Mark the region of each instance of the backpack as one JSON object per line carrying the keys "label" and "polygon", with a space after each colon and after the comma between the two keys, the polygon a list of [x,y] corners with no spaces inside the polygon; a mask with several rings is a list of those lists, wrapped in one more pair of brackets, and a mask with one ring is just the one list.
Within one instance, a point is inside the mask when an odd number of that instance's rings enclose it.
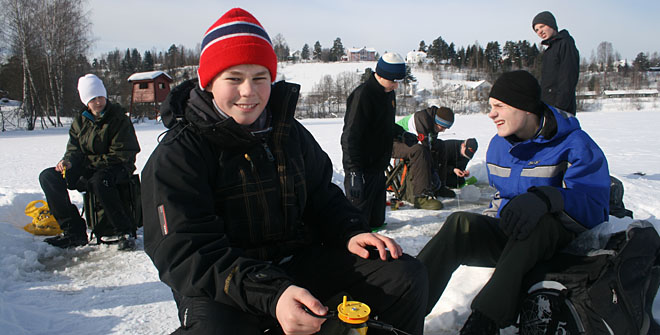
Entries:
{"label": "backpack", "polygon": [[610,196],[609,207],[610,209],[609,214],[614,216],[618,218],[622,218],[626,216],[633,218],[633,212],[625,208],[623,201],[624,188],[622,182],[618,179],[610,175]]}
{"label": "backpack", "polygon": [[[105,243],[114,243],[118,241],[117,239],[102,239],[105,237],[116,237],[117,233],[114,228],[105,212],[105,210],[100,202],[94,194],[88,191],[83,194],[84,208],[86,223],[91,232],[90,240],[96,237],[98,244]],[[141,189],[139,175],[133,174],[127,183],[117,185],[120,198],[126,212],[132,219],[133,226],[131,230],[131,235],[136,238],[138,228],[143,226],[142,217],[141,194]]]}
{"label": "backpack", "polygon": [[[632,223],[626,231],[618,232],[610,236],[588,236],[589,231],[582,234],[570,245],[568,249],[557,254],[549,261],[540,263],[526,275],[524,287],[529,288],[523,291],[519,317],[521,335],[541,334],[658,334],[658,327],[653,319],[651,309],[660,281],[660,268],[658,255],[660,251],[660,237],[653,226],[645,221],[637,221]],[[570,248],[590,240],[605,246],[577,256]],[[588,238],[581,238],[583,234]]]}

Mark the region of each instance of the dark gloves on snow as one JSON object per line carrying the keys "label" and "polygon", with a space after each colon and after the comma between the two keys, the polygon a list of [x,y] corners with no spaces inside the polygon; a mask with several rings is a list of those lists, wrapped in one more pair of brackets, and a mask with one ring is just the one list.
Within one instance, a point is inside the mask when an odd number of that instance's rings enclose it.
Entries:
{"label": "dark gloves on snow", "polygon": [[345,191],[349,198],[349,199],[353,200],[357,200],[361,198],[363,192],[364,186],[364,180],[363,173],[359,171],[351,171],[348,175],[349,181],[348,185],[349,189]]}
{"label": "dark gloves on snow", "polygon": [[563,209],[563,198],[560,192],[557,188],[549,186],[543,186],[541,187],[532,187],[525,193],[519,195],[510,200],[500,213],[500,226],[504,233],[511,238],[522,240],[526,239],[536,226],[544,214],[557,212]]}
{"label": "dark gloves on snow", "polygon": [[413,134],[409,132],[405,131],[398,136],[398,140],[403,143],[410,147],[418,143],[418,137]]}

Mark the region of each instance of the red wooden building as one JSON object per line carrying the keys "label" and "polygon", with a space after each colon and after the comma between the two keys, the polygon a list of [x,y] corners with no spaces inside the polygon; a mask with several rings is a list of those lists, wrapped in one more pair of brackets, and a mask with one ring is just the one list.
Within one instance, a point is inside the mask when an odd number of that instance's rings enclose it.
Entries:
{"label": "red wooden building", "polygon": [[154,118],[158,112],[160,103],[165,100],[170,91],[170,85],[173,81],[169,75],[162,71],[152,71],[148,72],[141,72],[132,74],[128,79],[128,82],[132,83],[131,102],[129,110],[129,115],[132,115],[133,103],[153,103],[155,113],[153,113]]}

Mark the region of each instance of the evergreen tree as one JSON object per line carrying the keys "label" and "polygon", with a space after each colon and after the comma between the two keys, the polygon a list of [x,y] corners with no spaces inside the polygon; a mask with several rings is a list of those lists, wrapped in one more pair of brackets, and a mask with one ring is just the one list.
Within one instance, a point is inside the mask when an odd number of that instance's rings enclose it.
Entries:
{"label": "evergreen tree", "polygon": [[316,41],[315,45],[314,43],[313,58],[315,60],[321,60],[322,50],[322,49],[321,45],[319,41]]}
{"label": "evergreen tree", "polygon": [[310,49],[308,44],[304,44],[304,45],[301,52],[301,58],[304,60],[309,60],[310,54]]}
{"label": "evergreen tree", "polygon": [[427,47],[423,39],[419,44],[418,51],[425,52],[427,52]]}
{"label": "evergreen tree", "polygon": [[633,66],[636,71],[641,72],[645,72],[649,70],[650,64],[648,57],[645,53],[641,52],[636,56],[636,57],[634,61],[633,62]]}
{"label": "evergreen tree", "polygon": [[496,40],[495,42],[489,42],[486,47],[485,52],[485,56],[488,67],[488,71],[491,73],[495,73],[500,69],[501,52],[499,44]]}
{"label": "evergreen tree", "polygon": [[338,37],[334,40],[332,48],[330,50],[330,61],[340,61],[345,54],[344,48],[340,38]]}
{"label": "evergreen tree", "polygon": [[151,51],[145,51],[144,56],[141,67],[142,71],[153,71],[154,69],[154,62]]}
{"label": "evergreen tree", "polygon": [[141,68],[142,58],[138,50],[134,48],[131,53],[131,64],[130,62],[132,72],[139,72]]}
{"label": "evergreen tree", "polygon": [[360,79],[362,82],[366,82],[371,76],[374,72],[371,68],[369,68],[369,67],[365,69],[363,74],[362,75]]}

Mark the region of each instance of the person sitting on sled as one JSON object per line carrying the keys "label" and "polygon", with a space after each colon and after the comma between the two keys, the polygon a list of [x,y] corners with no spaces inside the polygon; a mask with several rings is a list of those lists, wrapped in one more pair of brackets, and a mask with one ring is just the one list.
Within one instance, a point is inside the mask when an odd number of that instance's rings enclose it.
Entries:
{"label": "person sitting on sled", "polygon": [[135,241],[132,235],[134,224],[121,202],[117,184],[128,182],[130,177],[135,170],[135,160],[140,148],[133,125],[121,105],[108,101],[105,87],[100,79],[91,73],[79,78],[78,87],[80,99],[86,107],[75,116],[69,131],[69,139],[64,157],[53,167],[42,170],[39,180],[51,212],[61,227],[63,234],[45,239],[47,243],[60,248],[70,248],[88,244],[86,225],[76,206],[72,204],[67,190],[93,191],[103,207],[108,218],[119,238],[118,249],[125,250],[135,249]]}
{"label": "person sitting on sled", "polygon": [[489,102],[491,108],[489,115],[498,130],[488,146],[486,157],[489,182],[497,191],[484,215],[468,212],[455,212],[449,216],[438,233],[424,247],[417,257],[427,266],[429,277],[429,296],[427,312],[431,311],[445,289],[454,271],[461,265],[495,267],[493,275],[471,303],[472,312],[459,334],[499,334],[499,329],[513,324],[516,320],[523,276],[540,261],[548,259],[575,238],[576,234],[592,228],[608,220],[610,185],[607,160],[599,147],[580,126],[579,122],[573,115],[560,111],[541,102],[541,89],[536,79],[526,70],[503,73],[492,86]]}
{"label": "person sitting on sled", "polygon": [[[391,238],[371,232],[361,212],[350,204],[339,187],[332,182],[333,164],[308,130],[294,118],[300,86],[282,81],[273,84],[277,73],[277,58],[268,35],[256,18],[243,9],[234,8],[222,15],[207,31],[203,39],[197,78],[184,82],[171,91],[161,110],[164,124],[170,129],[151,155],[142,172],[142,192],[145,250],[158,270],[161,280],[171,288],[179,311],[180,326],[176,334],[262,334],[267,328],[276,333],[311,334],[318,331],[325,320],[308,314],[305,309],[324,316],[329,309],[322,303],[344,291],[352,298],[368,304],[380,320],[412,334],[422,334],[428,284],[425,269],[416,259],[403,253],[401,247]],[[370,258],[369,248],[377,256]]]}

